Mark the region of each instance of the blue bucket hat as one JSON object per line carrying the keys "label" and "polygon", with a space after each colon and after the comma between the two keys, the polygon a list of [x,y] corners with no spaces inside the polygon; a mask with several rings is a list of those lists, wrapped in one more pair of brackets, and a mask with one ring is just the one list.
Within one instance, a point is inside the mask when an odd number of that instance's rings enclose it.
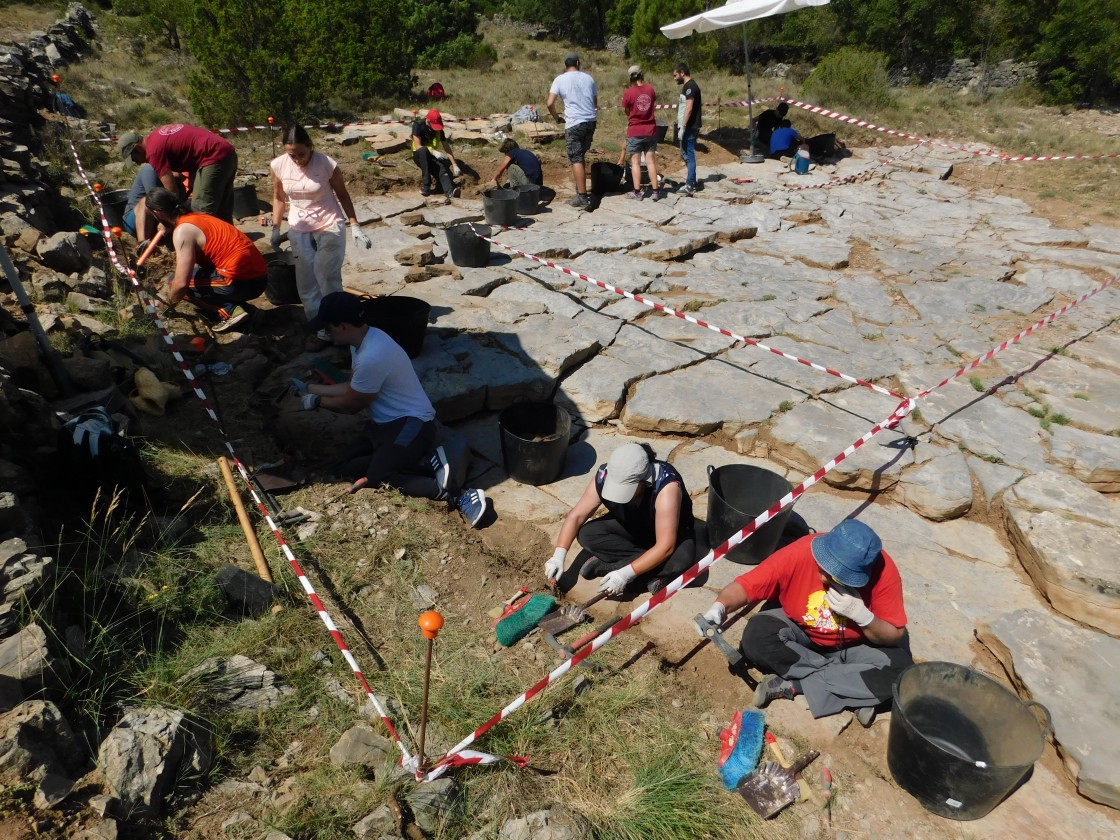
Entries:
{"label": "blue bucket hat", "polygon": [[879,536],[867,525],[857,520],[844,520],[827,533],[814,537],[811,543],[812,554],[819,567],[842,585],[857,588],[865,586],[869,580],[868,569],[880,554],[882,546]]}

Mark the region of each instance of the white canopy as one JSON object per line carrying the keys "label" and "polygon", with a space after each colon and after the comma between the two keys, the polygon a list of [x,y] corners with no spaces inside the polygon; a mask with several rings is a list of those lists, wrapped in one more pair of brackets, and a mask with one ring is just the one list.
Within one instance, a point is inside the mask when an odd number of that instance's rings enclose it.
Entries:
{"label": "white canopy", "polygon": [[661,32],[670,39],[679,39],[695,33],[709,32],[744,23],[753,20],[794,11],[798,9],[828,4],[831,0],[733,0],[724,5],[662,27]]}

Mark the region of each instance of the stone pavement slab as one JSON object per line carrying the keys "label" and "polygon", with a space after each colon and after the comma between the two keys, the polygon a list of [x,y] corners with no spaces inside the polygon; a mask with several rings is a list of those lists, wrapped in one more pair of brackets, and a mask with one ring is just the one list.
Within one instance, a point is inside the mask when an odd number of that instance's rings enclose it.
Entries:
{"label": "stone pavement slab", "polygon": [[[1115,675],[1120,665],[1120,640],[1084,629],[1072,623],[1036,610],[1023,609],[1009,612],[982,624],[978,637],[999,659],[1023,695],[1043,704],[1052,715],[1055,738],[1067,772],[1076,783],[1078,792],[1095,801],[1120,809],[1120,717],[1116,716]],[[1113,713],[1101,715],[1099,711],[1108,709]]]}

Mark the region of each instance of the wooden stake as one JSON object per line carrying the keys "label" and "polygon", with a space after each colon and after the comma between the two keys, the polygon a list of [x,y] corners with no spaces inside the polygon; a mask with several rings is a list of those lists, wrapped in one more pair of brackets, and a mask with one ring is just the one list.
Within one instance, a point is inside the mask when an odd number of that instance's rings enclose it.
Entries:
{"label": "wooden stake", "polygon": [[242,500],[236,486],[229,461],[222,455],[217,459],[231,497],[240,524],[247,541],[251,553],[256,565],[259,576],[268,583],[273,583],[273,578],[264,556],[256,533],[250,521]]}

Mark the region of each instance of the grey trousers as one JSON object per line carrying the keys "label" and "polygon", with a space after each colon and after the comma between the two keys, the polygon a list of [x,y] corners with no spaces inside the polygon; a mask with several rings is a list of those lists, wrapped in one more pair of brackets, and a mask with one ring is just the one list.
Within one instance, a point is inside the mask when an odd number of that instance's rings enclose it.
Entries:
{"label": "grey trousers", "polygon": [[898,647],[882,647],[869,644],[859,644],[839,650],[822,648],[813,643],[806,633],[780,609],[764,610],[749,620],[740,644],[743,655],[758,668],[798,682],[815,719],[845,710],[878,705],[891,699],[893,686],[902,670],[913,663],[907,635]]}

